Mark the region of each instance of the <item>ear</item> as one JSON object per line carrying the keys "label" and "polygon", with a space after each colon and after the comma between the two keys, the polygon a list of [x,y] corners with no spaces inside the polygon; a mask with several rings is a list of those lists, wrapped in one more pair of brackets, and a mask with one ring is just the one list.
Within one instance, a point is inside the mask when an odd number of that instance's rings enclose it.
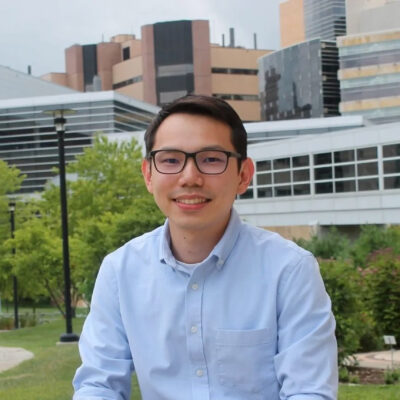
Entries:
{"label": "ear", "polygon": [[249,186],[254,174],[254,166],[253,162],[251,158],[245,158],[247,159],[243,160],[241,164],[241,168],[239,174],[239,179],[240,177],[239,184],[237,190],[237,194],[241,194],[245,193],[248,187]]}
{"label": "ear", "polygon": [[142,161],[142,165],[141,168],[144,179],[147,189],[150,193],[153,193],[151,175],[151,160],[145,159]]}

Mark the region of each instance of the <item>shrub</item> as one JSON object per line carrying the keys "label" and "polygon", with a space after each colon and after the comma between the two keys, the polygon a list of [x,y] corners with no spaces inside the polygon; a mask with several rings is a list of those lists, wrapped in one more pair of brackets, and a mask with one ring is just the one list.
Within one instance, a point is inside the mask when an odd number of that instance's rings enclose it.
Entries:
{"label": "shrub", "polygon": [[327,291],[330,296],[332,303],[332,309],[336,319],[336,334],[339,352],[338,354],[339,362],[339,366],[349,356],[355,353],[360,347],[360,337],[369,329],[371,329],[371,320],[364,308],[359,289],[359,274],[349,262],[334,260],[320,260],[320,266],[321,272]]}
{"label": "shrub", "polygon": [[366,303],[371,312],[379,330],[379,334],[393,335],[400,339],[400,256],[394,254],[393,250],[388,249],[377,251],[370,256],[367,262],[367,267],[361,272],[364,280],[364,295]]}

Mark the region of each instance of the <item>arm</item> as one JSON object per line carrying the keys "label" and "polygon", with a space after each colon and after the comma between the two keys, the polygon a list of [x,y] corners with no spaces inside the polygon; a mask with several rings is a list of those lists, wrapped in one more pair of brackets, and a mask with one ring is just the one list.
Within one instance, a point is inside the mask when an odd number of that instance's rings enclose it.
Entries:
{"label": "arm", "polygon": [[82,361],[82,365],[76,372],[73,383],[75,391],[74,400],[128,400],[130,395],[131,375],[134,369],[130,350],[120,313],[119,304],[119,295],[115,272],[109,258],[107,256],[100,269],[95,286],[92,299],[90,312],[85,322],[80,339],[79,348]]}
{"label": "arm", "polygon": [[312,256],[305,255],[294,268],[289,271],[280,284],[278,296],[278,353],[275,358],[275,366],[278,379],[281,385],[281,398],[293,400],[333,400],[337,398],[338,375],[337,362],[337,346],[335,336],[335,322],[331,310],[331,302],[325,290],[317,262]]}

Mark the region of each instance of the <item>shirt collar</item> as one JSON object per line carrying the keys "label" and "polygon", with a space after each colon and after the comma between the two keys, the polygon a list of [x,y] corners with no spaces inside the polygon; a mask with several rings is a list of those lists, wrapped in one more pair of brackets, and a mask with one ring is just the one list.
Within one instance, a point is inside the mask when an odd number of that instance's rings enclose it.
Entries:
{"label": "shirt collar", "polygon": [[[216,259],[216,268],[221,269],[229,256],[239,235],[242,223],[238,214],[235,209],[232,208],[229,222],[225,231],[222,237],[210,253],[207,258],[200,263],[201,264],[205,263],[213,257]],[[170,245],[171,240],[170,236],[168,219],[167,218],[162,229],[159,248],[159,257],[161,262],[175,268],[178,266],[175,258],[172,253]]]}

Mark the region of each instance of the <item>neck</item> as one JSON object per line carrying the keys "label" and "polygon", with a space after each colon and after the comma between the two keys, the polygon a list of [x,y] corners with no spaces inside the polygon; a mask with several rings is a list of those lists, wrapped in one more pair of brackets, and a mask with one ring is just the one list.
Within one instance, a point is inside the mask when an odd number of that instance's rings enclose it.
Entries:
{"label": "neck", "polygon": [[207,257],[224,234],[227,225],[229,221],[229,219],[220,231],[212,233],[208,232],[204,232],[183,230],[173,226],[169,225],[171,240],[171,251],[176,259],[185,263],[191,264],[200,262],[207,258]]}

